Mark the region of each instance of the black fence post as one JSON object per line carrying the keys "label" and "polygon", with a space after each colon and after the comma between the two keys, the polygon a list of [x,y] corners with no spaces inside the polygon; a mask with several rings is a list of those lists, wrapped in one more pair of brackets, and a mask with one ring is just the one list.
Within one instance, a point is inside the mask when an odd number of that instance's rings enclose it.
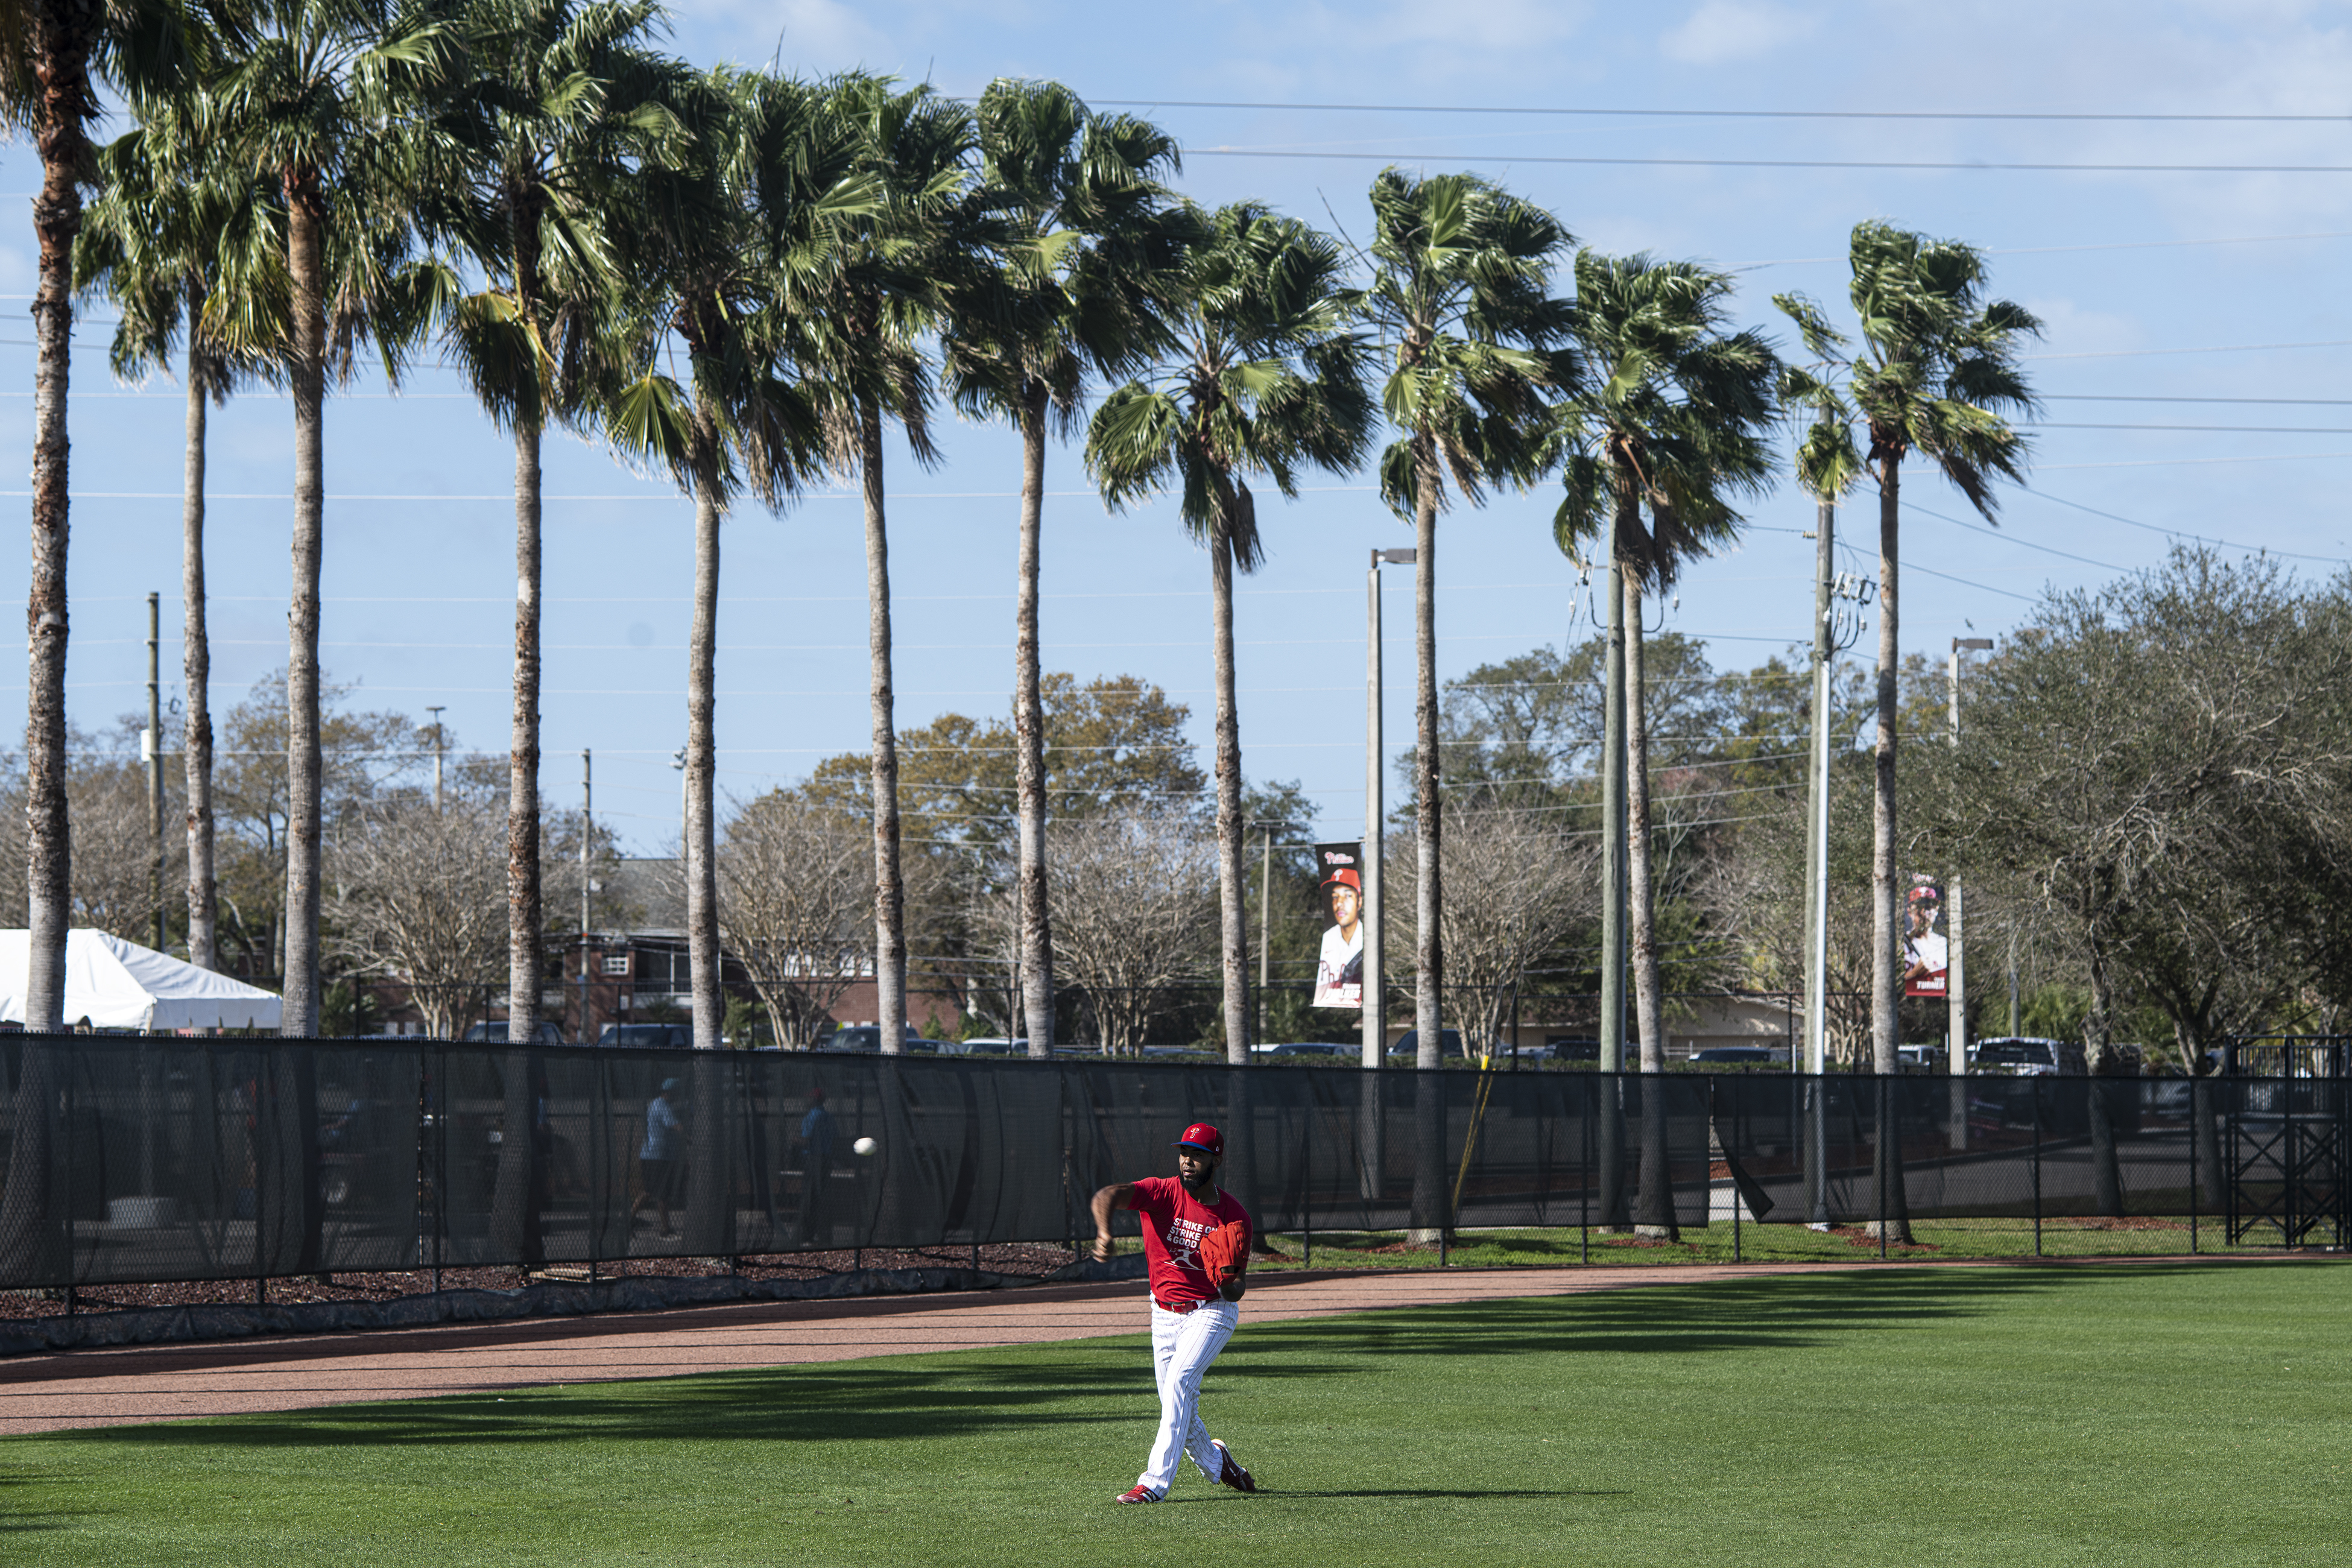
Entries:
{"label": "black fence post", "polygon": [[2200,1202],[2198,1152],[2198,1098],[2201,1084],[2193,1075],[2189,1080],[2189,1188],[2191,1254],[2196,1256],[2200,1249],[2199,1219]]}
{"label": "black fence post", "polygon": [[1591,1081],[1581,1087],[1580,1097],[1582,1126],[1579,1159],[1580,1264],[1589,1264],[1591,1187],[1595,1174],[1592,1160],[1593,1101]]}
{"label": "black fence post", "polygon": [[2042,1257],[2042,1182],[2041,1163],[2042,1135],[2041,1078],[2037,1076],[2028,1079],[2031,1089],[2032,1137],[2031,1168],[2032,1201],[2033,1249],[2036,1258]]}

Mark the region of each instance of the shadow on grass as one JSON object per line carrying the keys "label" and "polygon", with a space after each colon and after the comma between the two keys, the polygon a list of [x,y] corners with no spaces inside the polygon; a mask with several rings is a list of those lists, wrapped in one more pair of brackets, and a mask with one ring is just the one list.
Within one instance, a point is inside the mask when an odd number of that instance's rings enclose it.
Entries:
{"label": "shadow on grass", "polygon": [[[628,1383],[531,1389],[47,1435],[43,1441],[153,1453],[203,1449],[546,1444],[587,1441],[827,1443],[965,1437],[1021,1429],[1135,1423],[1146,1416],[1152,1394],[1148,1352],[1130,1336],[956,1354],[951,1362],[905,1356]],[[1403,1356],[1695,1354],[1815,1346],[1843,1337],[1981,1314],[2019,1300],[2083,1294],[2132,1280],[2242,1270],[2242,1265],[2187,1263],[2070,1268],[1983,1268],[1776,1277],[1528,1298],[1250,1326],[1229,1345],[1211,1379],[1306,1379],[1356,1374]],[[1365,1491],[1287,1494],[1334,1497],[1570,1496],[1601,1493]]]}
{"label": "shadow on grass", "polygon": [[1978,1316],[2012,1301],[2079,1294],[2149,1278],[2243,1276],[2243,1264],[2188,1261],[2088,1267],[2002,1267],[1796,1275],[1622,1288],[1562,1296],[1518,1298],[1265,1325],[1235,1337],[1218,1364],[1244,1375],[1297,1376],[1297,1366],[1249,1364],[1256,1357],[1293,1357],[1301,1349],[1388,1357],[1598,1352],[1676,1354],[1814,1346],[1846,1334]]}

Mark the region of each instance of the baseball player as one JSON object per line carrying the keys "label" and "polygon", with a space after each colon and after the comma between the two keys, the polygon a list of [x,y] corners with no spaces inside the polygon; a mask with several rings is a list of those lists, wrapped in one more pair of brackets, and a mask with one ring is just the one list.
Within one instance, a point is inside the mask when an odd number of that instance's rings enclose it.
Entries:
{"label": "baseball player", "polygon": [[1133,1487],[1116,1500],[1122,1504],[1150,1503],[1163,1499],[1188,1452],[1203,1477],[1245,1493],[1257,1490],[1252,1476],[1207,1430],[1197,1410],[1202,1379],[1237,1326],[1237,1303],[1244,1293],[1252,1223],[1242,1205],[1214,1184],[1223,1145],[1218,1128],[1202,1122],[1187,1127],[1176,1145],[1180,1175],[1105,1185],[1093,1195],[1092,1209],[1097,1234],[1092,1255],[1102,1262],[1112,1256],[1111,1216],[1115,1209],[1130,1208],[1141,1215],[1144,1247],[1150,1265],[1153,1352],[1161,1422],[1146,1468]]}

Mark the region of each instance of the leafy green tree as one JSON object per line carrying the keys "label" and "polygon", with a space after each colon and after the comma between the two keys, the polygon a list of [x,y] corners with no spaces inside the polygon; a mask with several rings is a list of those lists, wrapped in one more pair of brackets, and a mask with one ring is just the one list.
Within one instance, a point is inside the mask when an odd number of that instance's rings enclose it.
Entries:
{"label": "leafy green tree", "polygon": [[[275,216],[248,173],[215,158],[194,128],[203,112],[192,84],[144,95],[135,102],[140,123],[99,153],[100,188],[74,245],[75,279],[80,291],[103,294],[119,312],[110,357],[117,376],[141,379],[180,354],[185,398],[183,523],[184,679],[187,702],[183,721],[188,959],[201,968],[218,968],[218,904],[205,549],[207,405],[223,405],[232,391],[251,380],[277,380],[278,367],[268,355],[221,342],[204,327],[205,305],[222,289],[282,293],[282,240],[275,237]],[[223,268],[243,262],[261,265],[261,279],[225,277]]]}
{"label": "leafy green tree", "polygon": [[1243,780],[1234,651],[1233,575],[1255,569],[1265,554],[1247,476],[1258,475],[1292,499],[1302,466],[1352,469],[1367,453],[1372,417],[1360,343],[1349,329],[1357,297],[1340,286],[1344,258],[1330,238],[1255,205],[1242,203],[1209,215],[1183,270],[1183,303],[1172,321],[1179,348],[1149,380],[1133,380],[1109,392],[1091,425],[1086,459],[1111,510],[1119,510],[1174,482],[1181,486],[1180,518],[1210,554],[1215,693],[1215,787],[1224,1037],[1229,1062],[1248,1064],[1248,945],[1244,896]]}
{"label": "leafy green tree", "polygon": [[[1733,279],[1693,263],[1605,256],[1585,249],[1576,259],[1576,300],[1570,327],[1589,376],[1559,407],[1575,432],[1555,530],[1562,549],[1579,557],[1605,528],[1614,553],[1604,567],[1623,597],[1626,630],[1629,913],[1643,1072],[1664,1071],[1664,1049],[1643,651],[1643,594],[1673,585],[1684,563],[1736,541],[1742,519],[1734,502],[1766,492],[1774,470],[1764,432],[1775,416],[1776,356],[1759,334],[1727,327]],[[1643,1180],[1645,1204],[1655,1191],[1662,1225],[1672,1225],[1664,1183]]]}
{"label": "leafy green tree", "polygon": [[357,343],[372,336],[390,376],[428,318],[430,300],[415,293],[421,275],[406,268],[417,186],[434,160],[436,112],[470,68],[450,0],[234,0],[219,8],[216,60],[195,131],[269,189],[281,208],[281,233],[285,248],[284,291],[263,286],[270,270],[246,263],[234,269],[247,286],[208,299],[204,329],[240,351],[266,354],[285,363],[295,421],[288,748],[292,811],[288,831],[283,1033],[299,1037],[315,1034],[320,1000],[321,818],[320,586],[324,541],[324,404],[329,375],[349,376]]}
{"label": "leafy green tree", "polygon": [[[2017,303],[1984,298],[1987,272],[1983,253],[1959,241],[1937,240],[1873,219],[1858,225],[1852,234],[1850,300],[1859,322],[1862,351],[1849,359],[1846,342],[1812,301],[1790,293],[1774,300],[1796,322],[1810,352],[1843,371],[1843,390],[1824,377],[1791,373],[1790,400],[1815,407],[1822,416],[1799,452],[1799,476],[1815,493],[1832,497],[1865,464],[1878,482],[1880,522],[1878,687],[1873,860],[1873,1050],[1875,1071],[1895,1072],[1902,965],[1895,782],[1898,725],[1900,493],[1903,464],[1915,454],[1927,458],[1989,522],[1996,516],[1995,481],[2021,481],[2029,445],[2007,419],[2034,412],[2036,405],[2017,360],[2021,339],[2040,334],[2039,321]],[[1857,416],[1868,433],[1867,451],[1856,458],[1850,427]]]}
{"label": "leafy green tree", "polygon": [[[669,106],[688,137],[683,155],[641,171],[623,257],[627,294],[639,311],[641,369],[615,393],[606,418],[616,445],[662,462],[695,500],[695,575],[688,669],[684,853],[695,1042],[716,1050],[724,1027],[715,862],[715,675],[720,526],[732,501],[744,490],[772,508],[797,490],[824,462],[822,412],[793,372],[794,323],[788,300],[841,267],[855,226],[878,201],[856,139],[815,86],[722,67],[676,85]],[[684,383],[661,369],[672,343],[684,352]]]}
{"label": "leafy green tree", "polygon": [[1551,215],[1474,175],[1444,174],[1416,178],[1391,169],[1377,176],[1370,194],[1374,216],[1373,277],[1361,308],[1387,362],[1381,403],[1399,437],[1383,453],[1380,476],[1384,498],[1416,531],[1416,812],[1418,975],[1415,1018],[1421,1067],[1436,1067],[1443,989],[1439,706],[1435,668],[1436,519],[1454,491],[1474,506],[1495,485],[1525,488],[1554,458],[1554,428],[1547,399],[1571,387],[1577,375],[1569,341],[1570,305],[1548,293],[1552,268],[1572,238]]}
{"label": "leafy green tree", "polygon": [[986,272],[957,299],[943,343],[945,374],[956,405],[971,416],[1012,423],[1022,441],[1013,717],[1018,783],[1018,921],[1029,1050],[1035,1058],[1050,1054],[1054,1027],[1053,944],[1045,835],[1045,718],[1041,679],[1038,588],[1047,433],[1074,435],[1088,372],[1116,374],[1139,366],[1168,342],[1165,310],[1191,225],[1160,181],[1181,167],[1174,138],[1140,118],[1097,113],[1060,84],[1002,79],[984,90],[977,110],[983,184],[973,198],[992,219]]}

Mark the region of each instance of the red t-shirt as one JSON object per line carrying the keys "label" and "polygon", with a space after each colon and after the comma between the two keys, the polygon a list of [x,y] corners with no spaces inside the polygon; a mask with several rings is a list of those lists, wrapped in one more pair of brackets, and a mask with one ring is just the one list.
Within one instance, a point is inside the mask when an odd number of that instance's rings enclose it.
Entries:
{"label": "red t-shirt", "polygon": [[1141,1216],[1151,1295],[1161,1301],[1174,1303],[1213,1300],[1221,1294],[1197,1258],[1197,1244],[1211,1230],[1235,1220],[1249,1227],[1249,1216],[1238,1201],[1220,1188],[1214,1205],[1203,1205],[1190,1194],[1177,1177],[1147,1178],[1134,1183],[1129,1206]]}

